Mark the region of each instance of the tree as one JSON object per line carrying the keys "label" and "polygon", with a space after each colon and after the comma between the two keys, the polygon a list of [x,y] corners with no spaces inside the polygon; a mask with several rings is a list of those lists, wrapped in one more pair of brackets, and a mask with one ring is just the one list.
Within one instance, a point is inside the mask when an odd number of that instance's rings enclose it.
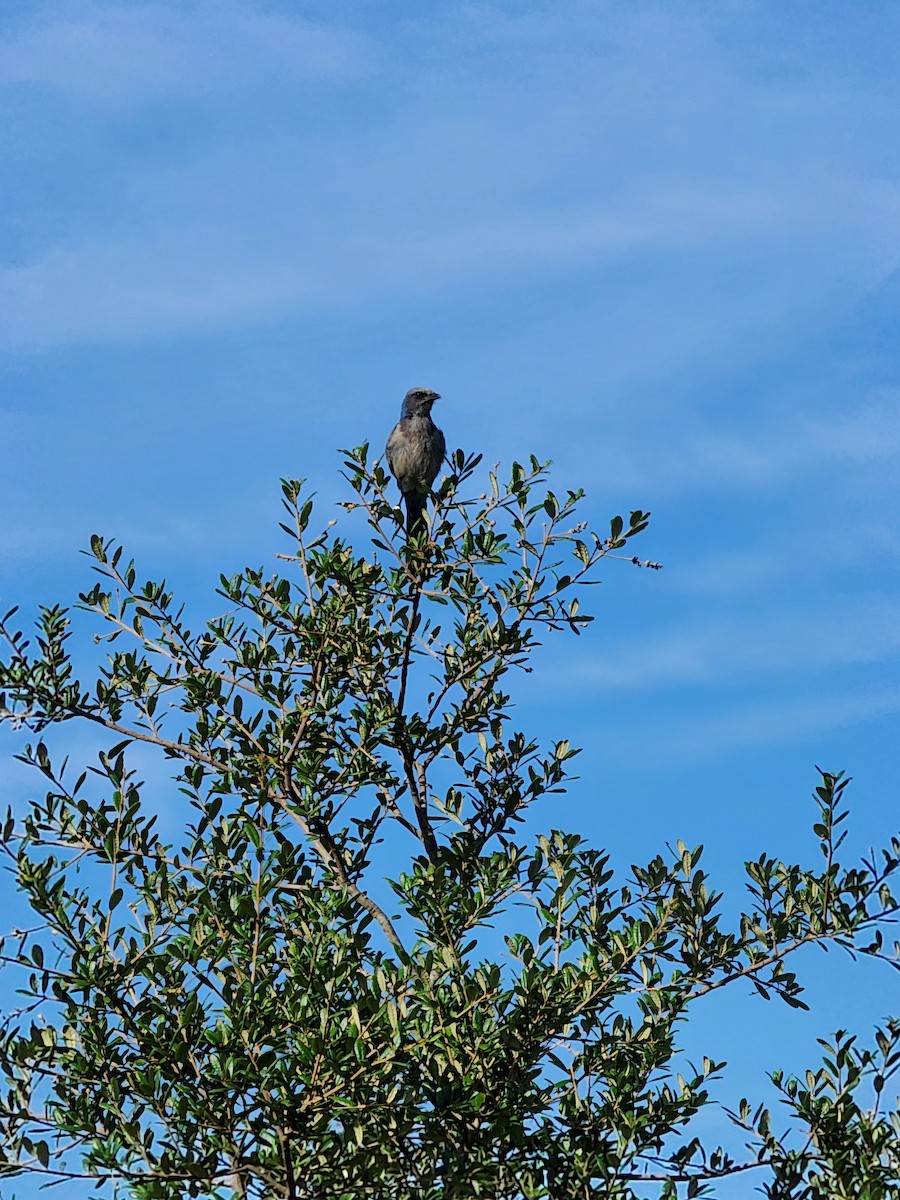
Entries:
{"label": "tree", "polygon": [[[3,941],[3,961],[22,972],[23,1005],[6,1016],[0,1052],[7,1083],[0,1105],[2,1172],[115,1180],[130,1197],[403,1198],[699,1196],[728,1174],[747,1171],[770,1197],[900,1197],[898,1114],[884,1111],[885,1084],[900,1063],[900,1022],[889,1021],[868,1050],[841,1032],[805,1081],[774,1076],[790,1119],[783,1135],[766,1109],[744,1102],[732,1116],[749,1143],[743,1158],[700,1141],[691,1127],[723,1065],[709,1060],[679,1075],[677,1031],[696,1001],[715,989],[743,984],[802,1008],[801,984],[786,963],[798,946],[816,942],[887,960],[882,931],[898,910],[889,886],[900,861],[900,843],[849,869],[838,864],[847,780],[825,772],[816,790],[819,866],[810,870],[765,856],[747,864],[748,910],[730,925],[693,849],[682,844],[618,879],[606,855],[564,830],[526,839],[523,816],[545,796],[564,789],[575,750],[565,741],[544,749],[513,725],[509,682],[547,636],[581,632],[591,619],[579,605],[602,559],[628,556],[648,514],[613,519],[608,537],[590,533],[576,518],[580,492],[555,497],[537,460],[468,500],[479,460],[455,453],[437,494],[430,528],[405,543],[383,469],[361,447],[346,457],[348,523],[368,522],[366,553],[332,527],[312,535],[313,504],[295,480],[282,483],[292,549],[279,575],[252,568],[220,582],[229,611],[194,630],[164,583],[142,583],[120,548],[96,536],[90,547],[101,581],[80,597],[74,625],[61,607],[41,609],[34,650],[6,615],[0,703],[3,719],[37,736],[20,755],[45,778],[46,795],[2,830],[9,866],[35,920]],[[167,844],[129,758],[140,742],[168,761],[184,819],[183,834]],[[101,728],[109,741],[95,762],[73,766],[52,755],[52,727],[67,720]],[[89,686],[77,678],[70,636],[98,618],[101,657]]]}

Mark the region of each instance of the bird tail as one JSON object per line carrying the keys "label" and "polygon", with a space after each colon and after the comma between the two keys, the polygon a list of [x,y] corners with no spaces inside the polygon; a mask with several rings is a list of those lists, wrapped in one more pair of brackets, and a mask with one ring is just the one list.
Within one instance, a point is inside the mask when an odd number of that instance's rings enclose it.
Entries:
{"label": "bird tail", "polygon": [[425,527],[425,519],[424,514],[427,497],[421,493],[407,492],[404,497],[407,515],[406,529],[408,539],[422,532]]}

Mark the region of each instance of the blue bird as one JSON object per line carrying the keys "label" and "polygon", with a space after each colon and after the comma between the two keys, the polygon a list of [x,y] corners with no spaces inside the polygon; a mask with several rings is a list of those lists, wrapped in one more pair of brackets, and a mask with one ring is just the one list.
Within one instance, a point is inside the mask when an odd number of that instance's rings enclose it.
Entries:
{"label": "blue bird", "polygon": [[402,404],[400,419],[389,435],[386,446],[386,458],[391,471],[397,481],[406,506],[407,520],[406,527],[408,538],[420,531],[424,525],[424,510],[431,488],[444,458],[446,447],[444,435],[431,419],[431,408],[440,395],[429,388],[417,387],[409,390]]}

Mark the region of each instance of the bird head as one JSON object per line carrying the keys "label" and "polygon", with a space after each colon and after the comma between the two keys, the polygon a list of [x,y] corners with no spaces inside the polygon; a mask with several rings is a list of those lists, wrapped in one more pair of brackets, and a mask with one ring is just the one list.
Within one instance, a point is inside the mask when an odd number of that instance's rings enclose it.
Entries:
{"label": "bird head", "polygon": [[427,387],[414,387],[408,391],[404,399],[402,409],[402,416],[429,415],[434,402],[440,398],[439,394]]}

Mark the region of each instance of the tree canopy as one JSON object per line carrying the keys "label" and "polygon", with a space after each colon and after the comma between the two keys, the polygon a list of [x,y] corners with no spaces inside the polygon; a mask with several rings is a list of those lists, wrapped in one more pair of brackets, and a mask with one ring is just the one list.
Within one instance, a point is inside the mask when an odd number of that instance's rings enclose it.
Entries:
{"label": "tree canopy", "polygon": [[[546,797],[565,789],[576,750],[566,740],[545,746],[514,723],[514,681],[547,639],[586,632],[588,587],[607,558],[656,567],[631,551],[649,516],[639,510],[596,534],[579,519],[580,491],[555,496],[539,461],[483,476],[480,458],[454,452],[425,529],[406,542],[383,470],[363,446],[346,455],[347,514],[321,529],[300,481],[282,481],[288,546],[276,572],[253,567],[219,581],[225,612],[197,625],[163,582],[143,582],[121,548],[97,535],[90,548],[99,579],[74,608],[43,607],[29,641],[14,610],[3,618],[0,717],[22,733],[21,757],[43,777],[42,796],[4,821],[6,867],[34,918],[2,940],[2,960],[17,976],[21,1002],[5,1015],[0,1042],[0,1174],[105,1180],[136,1200],[190,1196],[276,1200],[450,1200],[465,1197],[517,1200],[715,1195],[716,1181],[739,1173],[777,1200],[900,1197],[900,1123],[888,1083],[900,1063],[900,1020],[888,1020],[869,1042],[839,1031],[803,1078],[773,1075],[782,1103],[777,1114],[748,1099],[729,1114],[747,1148],[739,1155],[700,1137],[695,1117],[713,1103],[723,1064],[706,1058],[684,1073],[678,1035],[694,1006],[715,989],[741,986],[804,1008],[792,952],[812,942],[895,963],[883,937],[898,908],[891,889],[900,861],[900,840],[849,866],[839,860],[848,780],[824,771],[815,788],[815,864],[808,868],[765,855],[746,864],[746,893],[725,903],[701,867],[702,848],[682,844],[624,872],[574,831],[528,832]],[[59,759],[53,727],[68,721],[104,733],[105,747],[95,759]],[[140,745],[167,767],[172,789],[146,788],[132,757]]]}

